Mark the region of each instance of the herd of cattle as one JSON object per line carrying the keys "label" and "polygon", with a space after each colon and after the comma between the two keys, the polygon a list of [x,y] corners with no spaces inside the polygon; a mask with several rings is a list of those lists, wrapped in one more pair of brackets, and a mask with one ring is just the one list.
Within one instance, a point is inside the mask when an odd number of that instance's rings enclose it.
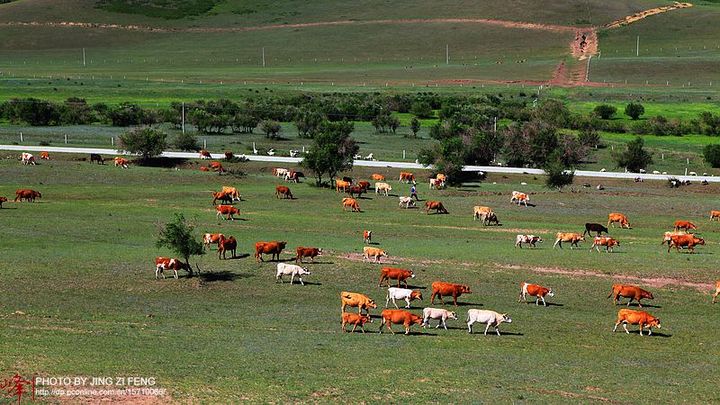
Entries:
{"label": "herd of cattle", "polygon": [[[388,267],[381,267],[379,286],[385,282],[388,288],[386,296],[385,308],[392,302],[396,309],[384,309],[381,313],[380,334],[385,326],[393,333],[391,324],[402,324],[407,335],[412,325],[428,326],[431,319],[438,320],[437,329],[441,326],[447,329],[446,321],[459,319],[455,311],[429,307],[423,309],[421,317],[408,311],[413,300],[422,300],[422,292],[409,288],[408,280],[416,277],[411,270]],[[289,276],[292,285],[296,277],[303,286],[303,277],[312,273],[301,265],[306,257],[312,261],[324,253],[320,248],[300,246],[296,248],[295,264],[280,262],[280,255],[288,243],[284,241],[256,242],[254,256],[257,262],[264,261],[263,255],[270,255],[270,260],[278,261],[275,281],[283,282],[282,276]],[[620,245],[618,240],[607,235],[610,228],[618,224],[621,229],[631,229],[628,217],[621,213],[609,213],[607,226],[596,223],[585,223],[585,232],[557,232],[553,248],[568,244],[574,249],[587,236],[593,236],[591,250],[599,251],[603,246],[606,252],[612,252],[613,248]],[[342,291],[341,296],[341,325],[344,332],[347,325],[353,325],[352,332],[359,326],[364,334],[364,324],[372,321],[369,310],[377,308],[376,302],[363,293]],[[682,248],[694,253],[695,246],[705,244],[705,240],[690,232],[698,228],[691,221],[679,220],[674,223],[673,231],[664,232],[662,244],[668,244],[668,253],[674,246],[678,252]],[[215,207],[217,217],[233,220],[240,210],[232,204],[243,200],[236,187],[224,186],[221,191],[212,193],[212,203]],[[368,181],[353,182],[353,178],[336,179],[336,193],[345,192],[351,196],[341,200],[343,210],[361,212],[357,199],[372,186]],[[492,326],[500,336],[499,324],[513,322],[507,314],[489,310],[469,309],[466,318],[468,332],[472,333],[473,323],[485,324],[485,335]],[[641,310],[620,309],[613,332],[621,323],[628,334],[627,324],[639,325],[641,336],[646,327],[651,335],[653,327],[660,328],[660,320]],[[452,298],[455,307],[459,296],[472,293],[470,286],[442,281],[431,283],[432,292],[430,300],[433,305],[436,297],[444,305],[443,296]],[[218,258],[226,259],[226,254],[236,257],[237,241],[234,237],[216,233],[206,233],[203,237],[203,246],[217,245]],[[653,294],[636,286],[613,285],[610,296],[616,305],[620,297],[629,298],[628,307],[634,299],[642,307],[640,299],[653,299]],[[165,277],[165,271],[171,271],[177,280],[179,270],[191,271],[189,264],[177,258],[157,257],[155,261],[155,278]],[[518,302],[526,302],[527,296],[534,297],[536,305],[547,305],[545,298],[554,296],[553,290],[539,285],[522,282]],[[473,210],[473,220],[481,220],[484,226],[500,225],[497,214],[489,207],[475,206]],[[376,195],[388,196],[392,188],[383,175],[375,173],[371,177]],[[362,254],[365,260],[378,263],[389,254],[383,249],[364,245]],[[516,235],[515,246],[521,248],[524,243],[534,248],[544,240],[539,235]],[[42,196],[40,192],[29,189],[17,189],[14,201],[34,201]],[[272,171],[275,176],[297,183],[302,174],[288,169],[277,168]],[[437,214],[449,214],[442,201],[425,201],[424,211],[428,214],[433,211]],[[527,193],[512,191],[511,203],[528,206],[529,197]],[[413,186],[413,195],[399,197],[401,209],[414,207],[417,199]],[[444,188],[447,178],[444,174],[439,174],[430,180],[430,189]],[[288,186],[277,185],[276,198],[294,199]],[[416,184],[413,173],[401,172],[397,181]],[[24,152],[20,157],[23,165],[36,165],[34,156]],[[129,161],[117,156],[114,160],[116,167],[127,168]],[[373,232],[367,230],[363,232],[363,243],[370,244]],[[105,164],[101,155],[91,154],[90,161]],[[710,221],[720,220],[720,211],[710,211]],[[720,294],[720,281],[717,281],[712,303]],[[347,306],[359,308],[357,314],[344,311]],[[397,300],[406,302],[405,309],[397,307]],[[48,152],[41,152],[40,158],[50,160]],[[397,286],[391,288],[389,280],[396,280]],[[7,198],[0,196],[0,209]]]}

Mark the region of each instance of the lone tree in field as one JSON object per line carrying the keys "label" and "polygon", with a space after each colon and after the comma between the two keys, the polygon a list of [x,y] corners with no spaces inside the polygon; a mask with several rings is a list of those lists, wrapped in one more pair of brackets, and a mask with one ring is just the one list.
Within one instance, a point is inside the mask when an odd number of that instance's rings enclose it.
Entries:
{"label": "lone tree in field", "polygon": [[421,124],[417,117],[413,117],[410,124],[410,129],[414,138],[417,138],[417,135],[421,128]]}
{"label": "lone tree in field", "polygon": [[134,129],[119,136],[119,150],[141,155],[142,160],[147,160],[153,157],[159,156],[167,147],[166,134],[150,127]]}
{"label": "lone tree in field", "polygon": [[617,154],[612,155],[617,165],[617,167],[624,168],[631,172],[638,172],[642,169],[644,169],[653,162],[651,154],[644,149],[644,140],[640,137],[636,137],[636,139],[628,143],[625,151]]}
{"label": "lone tree in field", "polygon": [[600,104],[595,107],[593,111],[594,114],[605,120],[609,119],[616,114],[617,108],[611,105],[605,104]]}
{"label": "lone tree in field", "polygon": [[[173,251],[174,253],[183,258],[190,276],[194,274],[189,261],[191,256],[203,255],[205,252],[202,243],[194,238],[194,226],[188,223],[182,213],[176,213],[173,221],[166,224],[161,230],[155,244],[157,248],[166,247]],[[198,266],[198,272],[200,271]]]}
{"label": "lone tree in field", "polygon": [[559,190],[568,185],[572,184],[574,177],[574,171],[563,162],[563,159],[558,150],[551,155],[543,166],[546,176],[545,183],[548,188],[556,188]]}
{"label": "lone tree in field", "polygon": [[272,120],[262,120],[259,125],[262,132],[264,132],[267,138],[274,139],[278,137],[281,130],[281,126],[279,122]]}
{"label": "lone tree in field", "polygon": [[320,127],[319,131],[315,136],[310,151],[306,153],[301,165],[314,173],[316,178],[316,183],[319,187],[325,174],[329,177],[332,186],[332,180],[338,173],[352,168],[354,155],[358,153],[359,147],[354,139],[350,137],[354,127],[352,123],[347,121],[335,122],[325,121]]}
{"label": "lone tree in field", "polygon": [[642,104],[638,103],[630,103],[626,106],[625,111],[625,115],[629,116],[632,120],[636,120],[642,115],[646,112]]}
{"label": "lone tree in field", "polygon": [[181,133],[177,135],[174,143],[176,148],[180,149],[181,151],[192,152],[196,152],[200,150],[200,147],[198,142],[197,137],[192,134],[188,133]]}
{"label": "lone tree in field", "polygon": [[703,152],[704,158],[706,162],[710,164],[714,168],[720,167],[720,144],[711,144],[704,147]]}

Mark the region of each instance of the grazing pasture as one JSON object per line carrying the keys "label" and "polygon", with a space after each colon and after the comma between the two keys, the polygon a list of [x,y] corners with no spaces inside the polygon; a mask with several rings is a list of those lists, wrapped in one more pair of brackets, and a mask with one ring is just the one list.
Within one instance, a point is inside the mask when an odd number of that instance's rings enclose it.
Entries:
{"label": "grazing pasture", "polygon": [[[486,182],[441,190],[418,189],[421,200],[441,200],[451,214],[426,216],[422,209],[399,209],[397,199],[363,194],[361,213],[342,214],[340,193],[302,183],[292,186],[294,200],[277,200],[271,168],[254,163],[226,164],[229,174],[204,173],[197,170],[132,166],[127,171],[76,160],[79,156],[53,154],[53,160],[24,167],[15,156],[0,160],[0,195],[12,196],[17,188],[34,188],[44,196],[34,203],[6,202],[0,210],[1,328],[0,370],[24,374],[102,376],[140,375],[156,377],[158,386],[168,389],[167,401],[266,402],[368,401],[473,402],[490,399],[517,403],[608,400],[623,402],[716,402],[720,347],[716,336],[719,307],[711,304],[714,281],[719,278],[720,224],[709,221],[709,210],[718,208],[719,185],[694,185],[671,190],[664,183],[603,180],[604,191],[575,186],[576,193],[545,190],[541,178],[490,175]],[[357,291],[375,299],[374,322],[365,324],[366,332],[377,332],[387,288],[377,286],[379,269],[387,265],[413,270],[409,288],[423,292],[423,301],[412,301],[410,311],[419,316],[428,305],[433,281],[467,284],[473,292],[434,306],[457,312],[459,320],[447,320],[448,330],[413,326],[409,335],[382,333],[342,333],[339,292]],[[196,224],[197,239],[205,232],[232,235],[238,240],[237,259],[218,260],[214,245],[206,255],[190,260],[203,271],[199,277],[155,280],[154,258],[173,254],[153,246],[159,225],[170,220],[179,211]],[[613,283],[634,284],[652,292],[655,298],[642,306],[663,322],[649,337],[612,331],[619,310],[608,297]],[[323,255],[304,265],[312,272],[303,286],[275,283],[277,262],[256,263],[253,257],[255,241],[289,241],[280,259],[292,263],[297,245],[322,247]],[[610,235],[622,242],[613,253],[590,253],[590,242],[580,243],[581,249],[551,249],[555,232],[583,232],[585,222],[605,223],[609,212],[623,212],[631,219],[632,229],[610,229]],[[706,241],[694,254],[667,252],[661,238],[679,218],[693,221]],[[501,326],[501,335],[468,334],[465,319],[470,308],[508,313],[513,322]],[[243,198],[235,221],[218,220],[207,196],[224,185],[237,187]],[[522,281],[552,287],[555,294],[546,307],[516,302]],[[398,183],[396,169],[356,169],[349,176],[367,180],[374,171],[386,175],[394,194],[407,195],[410,185]],[[361,232],[372,228],[372,245],[389,251],[381,264],[363,262]],[[490,206],[502,220],[502,226],[484,227],[472,218],[475,205]],[[534,234],[546,240],[533,249],[514,249],[516,234]],[[510,194],[524,180],[532,203],[527,207],[509,203]],[[415,171],[421,185],[431,173]],[[638,387],[652,387],[647,394],[638,395]]]}

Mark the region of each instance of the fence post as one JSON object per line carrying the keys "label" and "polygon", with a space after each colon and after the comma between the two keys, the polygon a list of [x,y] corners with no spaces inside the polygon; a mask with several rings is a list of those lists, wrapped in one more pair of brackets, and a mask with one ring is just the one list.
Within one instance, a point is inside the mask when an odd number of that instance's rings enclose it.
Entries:
{"label": "fence post", "polygon": [[20,142],[23,142],[23,133],[21,132],[19,133],[20,137]]}
{"label": "fence post", "polygon": [[68,144],[68,139],[67,134],[64,134],[64,143],[67,144]]}
{"label": "fence post", "polygon": [[114,138],[115,137],[111,136],[111,146],[114,146]]}
{"label": "fence post", "polygon": [[207,145],[206,138],[203,139],[204,149],[207,150]]}

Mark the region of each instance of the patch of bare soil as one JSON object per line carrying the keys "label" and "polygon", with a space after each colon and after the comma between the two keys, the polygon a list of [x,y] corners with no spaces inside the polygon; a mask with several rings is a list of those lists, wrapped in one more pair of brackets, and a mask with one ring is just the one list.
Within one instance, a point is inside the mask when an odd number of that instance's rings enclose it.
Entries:
{"label": "patch of bare soil", "polygon": [[566,398],[581,399],[585,401],[590,400],[605,402],[615,403],[619,403],[621,402],[609,398],[591,395],[588,395],[559,390],[550,390],[539,388],[530,388],[530,390],[540,393],[545,394],[557,395],[561,397]]}

